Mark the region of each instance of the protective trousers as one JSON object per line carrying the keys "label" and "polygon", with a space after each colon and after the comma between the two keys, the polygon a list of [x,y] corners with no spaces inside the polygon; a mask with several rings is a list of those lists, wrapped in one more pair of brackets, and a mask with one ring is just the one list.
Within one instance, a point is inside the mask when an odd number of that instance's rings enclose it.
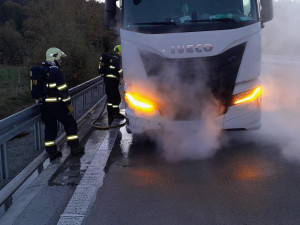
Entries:
{"label": "protective trousers", "polygon": [[69,146],[75,146],[79,144],[77,133],[78,131],[77,127],[77,123],[72,115],[68,115],[69,112],[66,106],[63,102],[56,102],[54,103],[43,103],[40,108],[42,119],[45,125],[45,147],[47,152],[50,153],[56,151],[56,145],[55,140],[57,137],[57,121],[61,122],[64,127],[67,137],[67,142]]}
{"label": "protective trousers", "polygon": [[108,116],[111,116],[119,114],[119,106],[121,102],[121,97],[119,91],[119,79],[115,78],[113,78],[105,77],[104,79],[106,95],[107,95],[107,108]]}

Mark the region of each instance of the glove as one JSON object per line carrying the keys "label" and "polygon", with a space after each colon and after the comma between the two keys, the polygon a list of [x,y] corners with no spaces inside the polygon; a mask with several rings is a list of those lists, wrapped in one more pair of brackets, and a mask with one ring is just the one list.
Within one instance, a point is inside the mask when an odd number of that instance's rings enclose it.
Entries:
{"label": "glove", "polygon": [[74,111],[74,109],[72,105],[70,104],[71,105],[67,105],[68,111],[69,111],[68,115],[72,115]]}

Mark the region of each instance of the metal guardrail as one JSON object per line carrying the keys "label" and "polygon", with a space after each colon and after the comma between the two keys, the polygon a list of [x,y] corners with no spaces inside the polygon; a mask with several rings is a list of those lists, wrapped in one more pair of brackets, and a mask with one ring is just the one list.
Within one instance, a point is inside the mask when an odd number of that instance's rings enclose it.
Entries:
{"label": "metal guardrail", "polygon": [[[0,179],[7,179],[9,176],[8,168],[7,147],[7,142],[18,135],[30,128],[34,127],[34,134],[35,144],[34,148],[40,150],[42,149],[41,124],[41,117],[38,104],[35,104],[30,107],[8,117],[0,121]],[[83,116],[87,111],[105,95],[103,83],[103,79],[101,77],[97,77],[73,88],[69,91],[72,99],[72,103],[74,107],[74,117],[77,121],[78,118]],[[62,133],[63,131],[62,126],[63,125],[59,124],[59,132]]]}

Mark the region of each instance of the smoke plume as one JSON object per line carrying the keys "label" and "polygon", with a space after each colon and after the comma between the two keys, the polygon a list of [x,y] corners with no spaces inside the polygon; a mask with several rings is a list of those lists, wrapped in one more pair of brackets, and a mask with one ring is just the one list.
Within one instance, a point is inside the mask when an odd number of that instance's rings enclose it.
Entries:
{"label": "smoke plume", "polygon": [[272,137],[273,142],[276,142],[281,148],[282,155],[291,160],[300,160],[300,140],[299,136],[300,130],[300,121],[299,117],[300,113],[300,93],[299,89],[300,79],[300,44],[299,39],[300,35],[298,26],[300,21],[299,13],[300,5],[299,1],[282,1],[274,1],[274,19],[270,22],[268,22],[262,32],[263,61],[262,62],[262,74],[261,78],[264,89],[263,98],[263,108],[262,127],[261,131],[265,135]]}
{"label": "smoke plume", "polygon": [[[165,62],[163,66],[157,71],[155,76],[151,78],[157,88],[156,92],[160,113],[165,118],[171,122],[164,124],[164,129],[154,135],[154,139],[162,150],[163,148],[163,154],[167,160],[174,161],[189,159],[203,159],[213,156],[221,144],[220,138],[222,125],[221,121],[217,119],[223,109],[220,103],[213,95],[208,85],[208,74],[207,65],[203,63],[190,63],[190,60],[178,63],[170,62]],[[171,123],[174,119],[177,123]]]}

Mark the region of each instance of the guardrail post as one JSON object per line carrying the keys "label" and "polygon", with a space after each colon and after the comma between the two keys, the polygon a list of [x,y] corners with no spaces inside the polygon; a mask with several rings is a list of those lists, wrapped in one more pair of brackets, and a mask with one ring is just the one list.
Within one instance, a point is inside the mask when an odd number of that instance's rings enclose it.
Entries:
{"label": "guardrail post", "polygon": [[93,104],[93,89],[95,88],[93,88],[88,92],[90,92],[90,96],[89,109]]}
{"label": "guardrail post", "polygon": [[95,100],[94,99],[94,88],[92,88],[91,91],[91,104],[93,104]]}
{"label": "guardrail post", "polygon": [[9,176],[8,169],[7,152],[6,143],[4,143],[0,145],[0,155],[1,169],[0,167],[1,171],[1,176],[0,178],[3,179],[8,179]]}
{"label": "guardrail post", "polygon": [[34,125],[34,129],[35,145],[35,149],[40,150],[42,149],[41,140],[41,124],[40,122],[36,122]]}
{"label": "guardrail post", "polygon": [[97,99],[100,99],[99,92],[99,87],[101,86],[97,85],[96,87],[95,94]]}
{"label": "guardrail post", "polygon": [[88,103],[88,107],[87,105],[88,109],[90,107],[92,102],[92,98],[91,93],[92,93],[92,89],[90,89],[90,91],[89,89],[87,93],[88,93],[89,100],[87,101]]}
{"label": "guardrail post", "polygon": [[101,88],[99,84],[98,89],[98,98],[100,98],[100,97],[102,93],[101,94],[102,88],[102,86]]}

